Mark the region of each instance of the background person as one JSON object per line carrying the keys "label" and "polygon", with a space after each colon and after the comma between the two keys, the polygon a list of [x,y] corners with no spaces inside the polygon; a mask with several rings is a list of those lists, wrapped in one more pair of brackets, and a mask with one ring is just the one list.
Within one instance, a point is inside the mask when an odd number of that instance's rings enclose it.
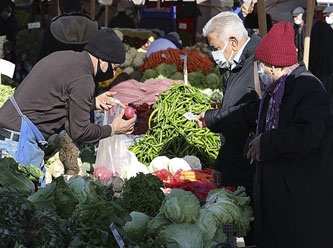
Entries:
{"label": "background person", "polygon": [[310,40],[309,63],[309,70],[317,77],[321,80],[325,87],[327,91],[330,98],[331,106],[331,110],[333,114],[333,45],[333,30],[329,24],[326,19],[330,20],[329,16],[333,16],[333,6],[325,8],[323,12],[325,17],[325,21],[318,20],[313,26],[311,32]]}
{"label": "background person", "polygon": [[[207,22],[203,29],[203,34],[207,39],[209,44],[212,49],[212,55],[216,63],[220,68],[221,74],[223,78],[223,95],[222,110],[226,110],[231,107],[235,106],[259,99],[255,90],[254,75],[254,51],[261,38],[254,33],[250,38],[241,20],[238,15],[229,11],[225,11],[215,16]],[[246,187],[247,193],[251,198],[253,204],[252,192],[255,167],[250,164],[250,160],[243,156],[243,151],[244,145],[251,130],[247,125],[239,125],[235,123],[234,127],[227,130],[220,130],[217,118],[208,120],[207,125],[211,131],[222,134],[222,144],[216,161],[213,170],[213,182],[217,187],[234,186],[242,186]],[[252,229],[244,239],[247,245],[254,245],[253,224]]]}
{"label": "background person", "polygon": [[81,12],[82,6],[80,0],[59,0],[59,7],[61,12],[60,16],[54,18],[51,22],[45,29],[38,54],[37,60],[39,60],[55,51],[68,50],[79,51],[83,51],[84,47],[92,33],[96,32],[99,28],[98,23],[95,21],[91,20],[89,16]]}
{"label": "background person", "polygon": [[15,4],[10,0],[1,0],[0,3],[0,36],[1,36],[5,35],[7,40],[15,44],[16,40],[16,35],[19,29],[18,23],[15,14]]}
{"label": "background person", "polygon": [[266,76],[271,77],[271,82],[266,88],[261,101],[255,101],[224,110],[220,109],[206,111],[197,116],[198,127],[211,127],[213,122],[222,131],[232,129],[236,123],[251,126],[256,123],[256,136],[250,144],[247,157],[255,162],[256,170],[254,189],[255,203],[256,232],[258,236],[258,248],[293,248],[297,247],[318,248],[328,248],[333,247],[333,241],[331,225],[333,218],[332,208],[333,200],[330,196],[333,192],[333,184],[332,180],[333,172],[332,160],[333,148],[332,143],[333,127],[328,96],[321,82],[308,71],[303,62],[298,63],[294,38],[294,31],[290,22],[278,22],[261,41],[256,49],[255,56],[262,64]]}
{"label": "background person", "polygon": [[292,12],[292,13],[294,24],[295,41],[296,49],[297,47],[297,52],[298,60],[299,62],[303,60],[304,52],[304,42],[306,26],[304,21],[305,19],[305,15],[304,17],[305,10],[301,7],[296,7]]}

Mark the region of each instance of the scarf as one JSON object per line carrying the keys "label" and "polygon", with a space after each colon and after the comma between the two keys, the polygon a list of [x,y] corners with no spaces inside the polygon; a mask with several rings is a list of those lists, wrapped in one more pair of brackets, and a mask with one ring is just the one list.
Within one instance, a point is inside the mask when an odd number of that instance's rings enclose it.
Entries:
{"label": "scarf", "polygon": [[[299,66],[299,64],[295,64],[288,68],[286,72],[278,79],[274,82],[266,87],[263,97],[260,103],[258,119],[259,120],[262,114],[262,111],[264,103],[264,99],[265,99],[267,95],[270,95],[269,103],[266,115],[265,124],[265,131],[267,131],[278,128],[280,107],[283,95],[284,95],[285,85],[286,78],[291,74],[291,72]],[[258,124],[257,126],[257,136],[258,134]]]}

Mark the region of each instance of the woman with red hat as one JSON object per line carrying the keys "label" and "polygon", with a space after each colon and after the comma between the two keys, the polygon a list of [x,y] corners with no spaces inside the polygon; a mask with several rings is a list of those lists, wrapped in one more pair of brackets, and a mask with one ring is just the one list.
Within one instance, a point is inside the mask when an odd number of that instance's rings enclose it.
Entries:
{"label": "woman with red hat", "polygon": [[197,116],[198,126],[203,127],[212,118],[219,123],[221,130],[226,130],[236,123],[242,123],[250,125],[256,121],[256,137],[250,142],[247,157],[255,163],[256,169],[254,189],[256,230],[259,248],[293,248],[297,247],[316,248],[329,248],[333,247],[332,225],[333,221],[333,172],[332,119],[328,95],[322,83],[307,70],[303,62],[298,62],[294,38],[294,32],[291,22],[278,22],[261,41],[256,49],[255,56],[260,64],[259,71],[267,86],[261,101],[251,102],[224,111],[218,110],[209,110]]}

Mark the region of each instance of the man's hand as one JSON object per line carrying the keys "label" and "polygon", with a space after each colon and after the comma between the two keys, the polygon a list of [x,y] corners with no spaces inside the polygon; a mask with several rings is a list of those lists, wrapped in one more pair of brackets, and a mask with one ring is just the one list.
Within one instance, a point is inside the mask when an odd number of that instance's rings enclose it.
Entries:
{"label": "man's hand", "polygon": [[249,149],[247,154],[247,158],[252,160],[253,161],[261,161],[260,141],[261,135],[262,134],[260,134],[252,140],[249,144]]}
{"label": "man's hand", "polygon": [[205,112],[204,112],[200,113],[201,114],[195,116],[196,120],[197,123],[200,128],[202,128],[206,127],[205,118]]}
{"label": "man's hand", "polygon": [[105,110],[107,111],[114,107],[118,104],[119,105],[123,108],[127,107],[126,106],[118,100],[114,98],[113,97],[118,93],[110,91],[107,91],[101,94],[96,97],[96,109],[99,110]]}
{"label": "man's hand", "polygon": [[113,134],[130,134],[134,131],[134,127],[137,117],[137,115],[133,115],[135,116],[130,119],[126,120],[123,119],[124,115],[124,109],[122,109],[121,113],[115,117],[111,124],[113,129]]}

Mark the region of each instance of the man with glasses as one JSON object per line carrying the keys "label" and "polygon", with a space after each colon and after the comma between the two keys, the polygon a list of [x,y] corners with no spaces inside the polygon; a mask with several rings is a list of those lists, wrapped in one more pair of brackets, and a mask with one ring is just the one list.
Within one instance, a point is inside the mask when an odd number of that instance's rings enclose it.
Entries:
{"label": "man with glasses", "polygon": [[[18,87],[13,95],[20,110],[38,129],[46,141],[52,135],[65,130],[74,141],[81,142],[96,142],[111,135],[124,134],[129,134],[133,132],[136,116],[128,120],[122,120],[123,112],[109,125],[99,125],[90,122],[90,111],[94,109],[103,110],[108,110],[117,104],[124,108],[124,104],[114,100],[113,96],[117,93],[108,91],[95,98],[96,83],[112,78],[117,67],[125,61],[125,51],[123,43],[112,29],[100,29],[91,36],[82,52],[66,51],[55,52],[39,61]],[[21,116],[15,107],[16,104],[9,100],[0,108],[0,150],[2,154],[9,152],[15,159],[15,145],[21,138]]]}

